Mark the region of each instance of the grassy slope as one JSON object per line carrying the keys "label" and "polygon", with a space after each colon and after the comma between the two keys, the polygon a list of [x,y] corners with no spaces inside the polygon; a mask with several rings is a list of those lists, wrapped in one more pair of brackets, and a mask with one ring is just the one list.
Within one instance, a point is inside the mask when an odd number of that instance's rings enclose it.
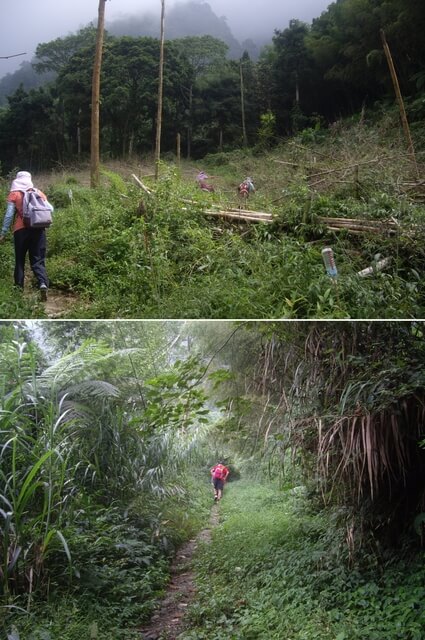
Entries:
{"label": "grassy slope", "polygon": [[[64,317],[99,318],[395,318],[424,317],[424,285],[420,275],[425,265],[424,244],[425,207],[403,195],[404,184],[411,180],[411,167],[397,132],[396,120],[387,115],[377,125],[341,124],[328,131],[309,131],[271,151],[259,154],[239,151],[206,157],[201,166],[215,176],[216,195],[202,194],[194,185],[197,167],[184,163],[180,173],[164,165],[160,185],[149,184],[158,191],[155,197],[146,197],[129,176],[136,168],[122,165],[117,168],[125,180],[116,173],[106,172],[100,191],[89,190],[80,171],[55,177],[39,176],[56,208],[56,221],[49,233],[48,269],[54,289],[75,294],[77,301]],[[236,206],[236,185],[247,175],[253,175],[258,191],[248,204],[253,209],[275,212],[278,221],[273,225],[232,225],[215,218],[207,218],[202,211],[213,203]],[[393,217],[403,225],[416,224],[411,236],[386,238],[383,234],[356,235],[328,232],[315,221],[320,216],[383,220]],[[0,263],[2,317],[43,317],[43,309],[28,300],[17,300],[11,289],[11,245],[0,247],[7,260]],[[323,267],[321,249],[328,245],[333,247],[340,276],[337,287],[333,287]],[[372,264],[377,255],[392,258],[388,269],[368,278],[359,278],[357,272]],[[137,209],[142,196],[147,210],[139,217]],[[195,204],[182,203],[182,199],[197,200]],[[352,168],[360,162],[358,175]]]}
{"label": "grassy slope", "polygon": [[228,485],[226,496],[220,506],[222,524],[215,530],[212,545],[203,549],[198,558],[198,600],[191,608],[189,629],[180,636],[180,640],[365,640],[421,640],[425,633],[424,577],[423,558],[409,565],[395,557],[384,566],[378,567],[372,558],[364,558],[365,568],[348,569],[342,559],[338,544],[343,531],[339,531],[322,515],[307,515],[301,504],[269,486],[239,482]]}

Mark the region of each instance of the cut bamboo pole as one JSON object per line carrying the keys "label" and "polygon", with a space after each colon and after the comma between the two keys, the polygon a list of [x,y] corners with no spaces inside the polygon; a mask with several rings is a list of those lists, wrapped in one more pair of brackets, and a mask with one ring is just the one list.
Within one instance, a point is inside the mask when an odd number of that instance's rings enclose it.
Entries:
{"label": "cut bamboo pole", "polygon": [[380,29],[380,33],[383,46],[390,72],[400,112],[401,119],[408,146],[408,150],[417,177],[419,180],[419,171],[416,159],[414,148],[403,100],[401,93],[397,75],[390,50],[387,43],[384,30]]}
{"label": "cut bamboo pole", "polygon": [[150,189],[145,185],[143,183],[135,174],[132,174],[133,179],[134,179],[141,188],[149,195],[150,195],[154,192]]}
{"label": "cut bamboo pole", "polygon": [[206,210],[207,215],[232,219],[237,220],[244,222],[261,222],[270,223],[271,220],[264,219],[257,217],[239,214],[234,212],[222,211],[216,211]]}
{"label": "cut bamboo pole", "polygon": [[99,0],[98,11],[98,20],[96,36],[95,55],[92,77],[92,99],[91,122],[90,168],[90,184],[91,188],[95,188],[99,186],[100,176],[100,149],[99,136],[100,102],[100,80],[102,59],[104,35],[105,9],[106,0]]}
{"label": "cut bamboo pole", "polygon": [[156,130],[155,157],[155,180],[158,180],[159,174],[159,169],[161,146],[162,113],[163,107],[163,82],[164,60],[164,33],[165,11],[165,0],[161,0],[160,38],[160,49],[159,70],[158,93],[157,115]]}

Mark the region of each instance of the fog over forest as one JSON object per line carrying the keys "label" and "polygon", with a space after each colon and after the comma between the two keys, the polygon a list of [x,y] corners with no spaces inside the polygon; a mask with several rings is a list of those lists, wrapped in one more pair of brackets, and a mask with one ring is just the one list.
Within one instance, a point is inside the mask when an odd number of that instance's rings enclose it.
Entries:
{"label": "fog over forest", "polygon": [[[67,35],[96,20],[98,3],[96,0],[75,0],[71,3],[58,3],[54,0],[41,0],[35,4],[28,0],[18,0],[14,2],[6,1],[0,4],[0,57],[12,56],[22,53],[27,55],[0,60],[0,77],[17,70],[22,62],[31,60],[37,44]],[[219,18],[224,17],[234,36],[241,42],[246,39],[251,39],[260,46],[271,38],[275,29],[284,30],[293,18],[309,22],[327,8],[329,0],[288,0],[279,4],[274,0],[263,0],[260,8],[241,0],[211,0],[207,3],[200,0],[198,4],[209,4],[212,10]],[[159,23],[160,1],[150,0],[142,3],[138,0],[112,0],[106,4],[106,21],[110,24],[117,20],[121,22],[129,17],[157,14]],[[172,0],[166,1],[166,10],[181,4]],[[10,29],[8,25],[20,23],[19,30]],[[25,21],[20,20],[24,13]]]}

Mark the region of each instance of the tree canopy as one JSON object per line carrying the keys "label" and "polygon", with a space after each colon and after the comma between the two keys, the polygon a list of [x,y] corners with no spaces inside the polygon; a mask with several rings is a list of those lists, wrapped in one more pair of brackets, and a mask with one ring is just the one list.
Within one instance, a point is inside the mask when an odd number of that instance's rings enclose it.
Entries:
{"label": "tree canopy", "polygon": [[[412,104],[411,118],[421,118],[420,96],[423,92],[423,63],[425,52],[421,35],[425,26],[421,2],[413,0],[341,0],[333,4],[309,25],[293,19],[285,29],[276,28],[272,42],[251,65],[245,88],[249,94],[245,105],[250,144],[262,141],[261,119],[268,113],[274,117],[275,135],[284,136],[355,112],[364,106],[374,108],[377,102],[392,97],[393,91],[379,33],[384,30],[394,58],[402,91],[408,102]],[[82,142],[88,139],[89,81],[93,58],[94,30],[87,26],[76,34],[38,45],[34,66],[36,70],[58,74],[46,88],[31,90],[31,84],[9,96],[8,106],[0,115],[0,131],[3,155],[2,162],[6,169],[24,161],[29,168],[71,159],[77,150],[76,131],[80,126]],[[174,150],[176,133],[180,133],[189,155],[200,156],[206,152],[241,146],[241,107],[236,105],[240,82],[234,64],[226,59],[227,44],[215,36],[189,36],[167,41],[165,64],[163,151]],[[156,91],[152,91],[158,76],[159,43],[154,37],[108,35],[106,40],[102,90],[102,153],[123,156],[130,150],[139,153],[149,152],[154,145]],[[36,109],[28,117],[37,135],[46,139],[42,146],[30,141],[33,153],[22,156],[20,145],[14,145],[16,126],[11,110],[24,108],[29,110],[41,91],[48,96],[52,108],[40,114]]]}

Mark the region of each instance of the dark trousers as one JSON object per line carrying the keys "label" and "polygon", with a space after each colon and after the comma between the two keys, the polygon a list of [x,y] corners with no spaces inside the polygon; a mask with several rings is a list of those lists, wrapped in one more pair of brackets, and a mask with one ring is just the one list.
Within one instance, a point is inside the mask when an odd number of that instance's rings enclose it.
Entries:
{"label": "dark trousers", "polygon": [[14,280],[16,285],[22,288],[24,285],[24,271],[26,254],[29,253],[30,266],[38,282],[39,287],[44,283],[47,287],[49,283],[45,266],[46,246],[46,236],[45,229],[32,229],[27,228],[18,230],[14,234],[15,256],[15,261]]}

